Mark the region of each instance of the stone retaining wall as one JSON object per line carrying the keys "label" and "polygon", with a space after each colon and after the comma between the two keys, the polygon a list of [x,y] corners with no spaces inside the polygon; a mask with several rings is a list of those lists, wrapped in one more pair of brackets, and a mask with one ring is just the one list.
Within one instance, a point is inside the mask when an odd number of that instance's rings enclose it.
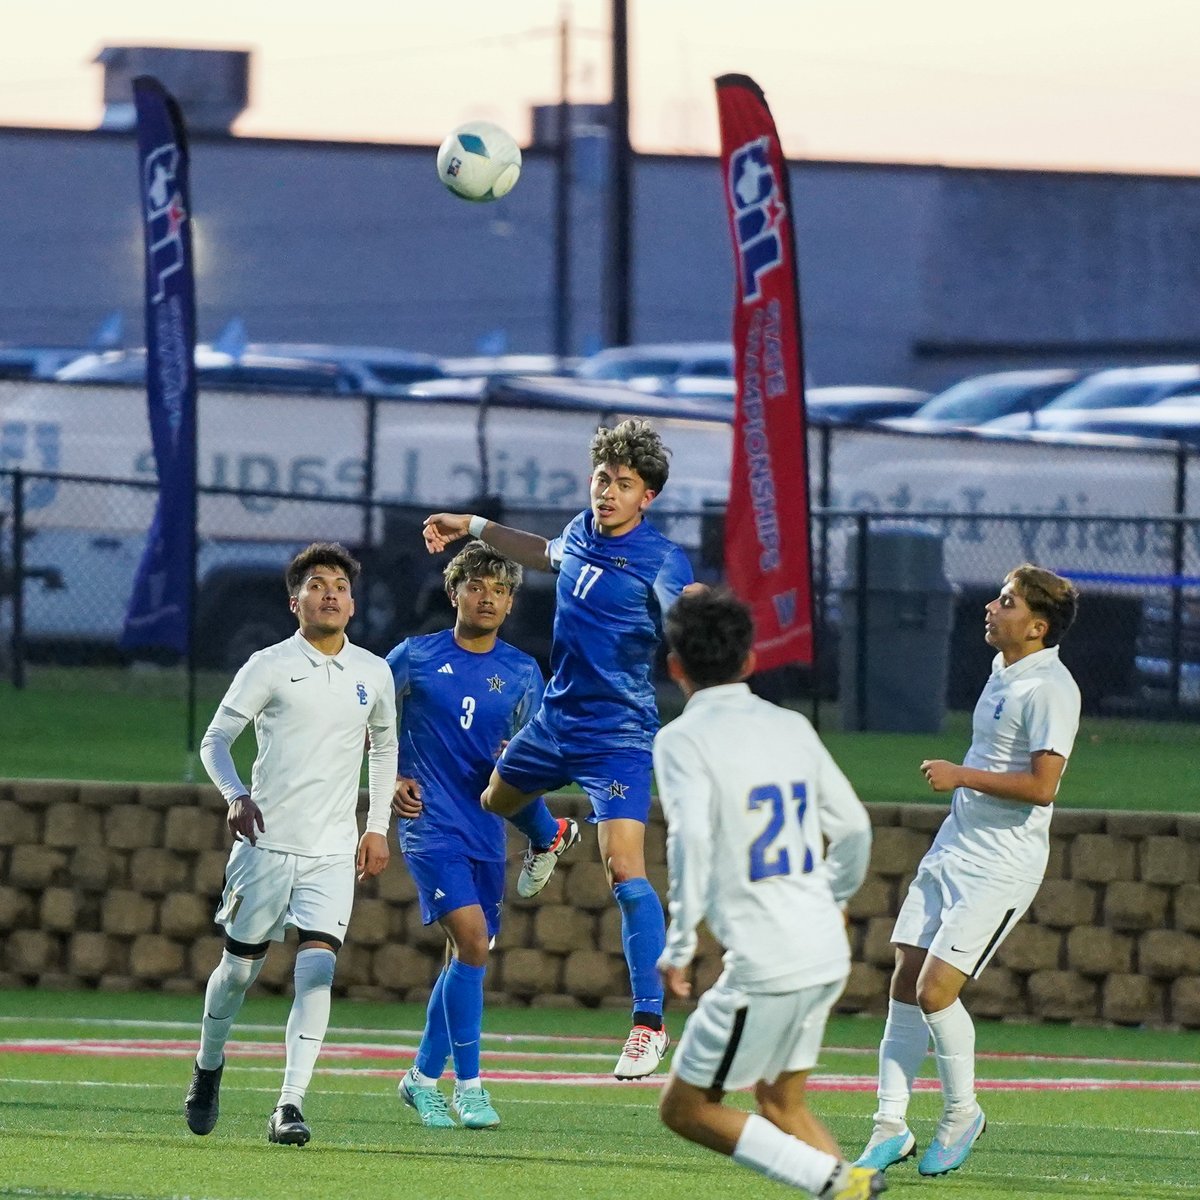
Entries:
{"label": "stone retaining wall", "polygon": [[[220,798],[209,785],[112,785],[20,780],[0,785],[0,986],[200,992],[221,951],[212,920],[229,846]],[[1060,811],[1055,815],[1049,874],[1031,910],[966,996],[971,1011],[982,1016],[1200,1027],[1200,816]],[[584,827],[583,842],[561,865],[538,900],[522,901],[514,888],[522,847],[516,838],[510,843],[510,898],[489,978],[489,1002],[625,1008],[628,1004],[619,917],[598,861],[594,828]],[[385,874],[361,889],[347,944],[339,955],[336,990],[351,997],[419,1001],[426,999],[444,953],[440,930],[422,928],[411,881],[398,854]],[[855,963],[842,1010],[883,1012],[892,958],[890,924],[906,887],[946,810],[931,806],[872,806],[876,834],[870,876],[850,907]],[[650,881],[665,892],[665,828],[657,810],[646,834]],[[278,992],[289,988],[293,942],[270,952],[258,985]],[[695,975],[701,989],[720,973],[719,948],[705,935]],[[554,801],[555,812],[583,816],[578,797]]]}

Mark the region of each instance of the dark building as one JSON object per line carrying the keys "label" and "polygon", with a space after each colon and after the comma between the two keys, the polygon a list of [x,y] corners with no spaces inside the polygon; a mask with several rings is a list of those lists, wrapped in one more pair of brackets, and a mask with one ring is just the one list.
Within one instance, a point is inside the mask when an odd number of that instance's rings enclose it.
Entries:
{"label": "dark building", "polygon": [[[939,385],[972,372],[1033,363],[1110,363],[1200,358],[1200,179],[799,162],[791,167],[810,382]],[[470,353],[480,345],[534,353],[552,348],[554,166],[550,149],[530,149],[520,185],[500,203],[473,206],[449,195],[436,180],[433,147],[197,136],[192,141],[200,335],[211,339],[231,317],[243,318],[251,339],[389,344],[442,353]],[[130,132],[0,129],[0,341],[78,343],[105,313],[121,309],[128,329],[140,330],[141,254],[134,141]],[[731,253],[715,159],[640,155],[634,163],[634,338],[639,341],[728,338],[732,295]],[[603,153],[581,145],[573,203],[572,326],[576,351],[599,347],[604,239]]]}

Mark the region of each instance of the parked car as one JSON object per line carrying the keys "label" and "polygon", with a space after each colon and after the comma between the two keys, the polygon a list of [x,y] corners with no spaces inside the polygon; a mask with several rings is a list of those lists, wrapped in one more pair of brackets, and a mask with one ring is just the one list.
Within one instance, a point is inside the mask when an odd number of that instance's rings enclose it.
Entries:
{"label": "parked car", "polygon": [[511,354],[489,355],[475,355],[444,357],[439,361],[443,372],[446,377],[485,377],[492,378],[517,376],[528,377],[563,376],[574,375],[581,360],[577,357],[560,358],[552,354]]}
{"label": "parked car", "polygon": [[1071,414],[1082,410],[1138,407],[1157,403],[1179,393],[1194,391],[1200,386],[1200,365],[1190,364],[1113,368],[1097,371],[1065,391],[1033,414],[1009,415],[986,423],[985,428],[1016,430],[1029,428],[1056,429],[1076,419]]}
{"label": "parked car", "polygon": [[[247,353],[236,357],[204,345],[197,345],[195,353],[197,379],[204,386],[229,390],[310,392],[325,394],[384,394],[397,389],[393,386],[381,383],[368,371],[354,365],[324,360],[293,358]],[[145,382],[146,354],[144,348],[84,355],[56,372],[54,379],[67,382],[138,384]]]}
{"label": "parked car", "polygon": [[53,379],[60,368],[90,352],[86,347],[48,346],[0,346],[0,379],[15,379],[38,380]]}
{"label": "parked car", "polygon": [[865,425],[892,418],[899,419],[918,411],[929,399],[929,393],[918,389],[878,385],[839,385],[806,388],[806,412],[812,424]]}
{"label": "parked car", "polygon": [[1028,425],[1035,424],[1031,415],[1082,380],[1088,372],[1079,369],[1056,368],[997,372],[969,377],[934,395],[910,416],[899,416],[889,427],[918,431],[931,431],[949,428],[975,427],[998,418],[1011,416]]}
{"label": "parked car", "polygon": [[1200,449],[1200,394],[1184,397],[1175,397],[1150,405],[1117,408],[1065,410],[1057,417],[1054,429],[1033,431],[1034,440],[1067,440],[1077,435],[1107,435],[1116,437],[1181,442]]}
{"label": "parked car", "polygon": [[[861,425],[910,414],[919,409],[929,398],[930,393],[916,389],[877,385],[839,385],[806,388],[806,411],[810,423],[822,425]],[[736,380],[687,376],[676,380],[670,395],[677,399],[694,398],[726,403],[732,408],[736,393]]]}
{"label": "parked car", "polygon": [[575,370],[578,377],[593,381],[617,381],[638,390],[667,395],[674,394],[675,382],[684,377],[700,377],[729,380],[733,378],[734,356],[732,342],[680,342],[674,343],[633,345],[602,350],[583,360]]}
{"label": "parked car", "polygon": [[1194,590],[1182,593],[1177,609],[1172,595],[1168,593],[1150,597],[1143,604],[1141,621],[1135,647],[1134,671],[1140,698],[1157,708],[1200,708],[1200,592]]}
{"label": "parked car", "polygon": [[427,353],[377,346],[299,343],[252,343],[246,345],[243,353],[234,356],[240,361],[249,356],[257,356],[333,364],[384,386],[402,386],[444,376],[448,374],[437,357]]}

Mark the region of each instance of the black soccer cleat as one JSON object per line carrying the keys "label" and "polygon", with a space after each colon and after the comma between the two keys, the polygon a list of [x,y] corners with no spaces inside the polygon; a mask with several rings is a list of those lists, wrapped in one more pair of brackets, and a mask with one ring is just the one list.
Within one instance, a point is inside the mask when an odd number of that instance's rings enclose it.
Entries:
{"label": "black soccer cleat", "polygon": [[298,1108],[291,1104],[284,1104],[274,1110],[268,1122],[268,1138],[271,1143],[302,1147],[311,1139],[311,1132]]}
{"label": "black soccer cleat", "polygon": [[224,1058],[217,1069],[205,1070],[195,1063],[190,1084],[185,1096],[184,1113],[188,1128],[195,1134],[202,1136],[209,1134],[217,1124],[219,1113],[219,1091],[224,1065]]}

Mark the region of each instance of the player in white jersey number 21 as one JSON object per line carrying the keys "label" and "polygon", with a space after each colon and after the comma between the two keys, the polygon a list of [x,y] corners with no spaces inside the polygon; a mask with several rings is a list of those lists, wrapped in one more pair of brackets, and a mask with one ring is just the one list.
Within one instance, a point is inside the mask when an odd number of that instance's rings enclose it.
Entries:
{"label": "player in white jersey number 21", "polygon": [[[681,998],[691,994],[686,972],[696,952],[698,923],[703,919],[725,949],[723,972],[686,1024],[661,1101],[661,1119],[674,1131],[770,1178],[808,1191],[823,1200],[867,1200],[886,1188],[883,1172],[848,1164],[827,1127],[806,1107],[806,1081],[818,1057],[829,1012],[844,988],[851,962],[842,906],[863,881],[871,844],[870,821],[851,786],[804,717],[761,700],[742,682],[754,669],[750,610],[730,594],[721,591],[681,596],[665,619],[669,670],[688,698],[683,714],[657,734],[653,762],[668,829],[670,927],[659,965],[667,993]],[[749,1113],[722,1105],[725,1091],[753,1087],[758,1112]]]}

